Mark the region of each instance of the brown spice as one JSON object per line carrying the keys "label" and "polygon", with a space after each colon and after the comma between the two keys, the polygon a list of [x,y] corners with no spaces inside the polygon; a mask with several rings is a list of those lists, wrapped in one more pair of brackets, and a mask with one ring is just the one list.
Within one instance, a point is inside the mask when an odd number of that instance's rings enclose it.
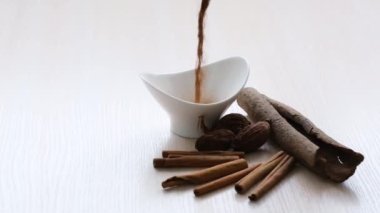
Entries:
{"label": "brown spice", "polygon": [[196,149],[200,151],[224,150],[228,150],[231,146],[231,145],[235,138],[235,136],[233,132],[229,130],[225,129],[218,129],[205,134],[199,138],[197,140],[195,146]]}
{"label": "brown spice", "polygon": [[243,170],[237,172],[218,179],[204,184],[199,186],[194,189],[194,193],[196,196],[200,196],[216,190],[226,186],[234,183],[238,181],[252,171],[257,168],[260,164],[252,166],[251,166]]}
{"label": "brown spice", "polygon": [[162,157],[166,158],[167,157],[172,154],[179,155],[210,155],[227,156],[239,156],[240,158],[244,157],[245,152],[227,151],[191,151],[173,150],[163,150],[162,153]]}
{"label": "brown spice", "polygon": [[267,97],[261,94],[253,88],[244,88],[239,94],[237,100],[238,104],[246,111],[252,120],[268,120],[271,125],[271,130],[274,141],[285,151],[291,155],[299,162],[317,174],[327,178],[335,182],[342,182],[349,178],[355,171],[358,165],[364,160],[364,155],[344,146],[330,137],[317,127],[308,119],[294,109],[281,103]]}
{"label": "brown spice", "polygon": [[221,155],[210,154],[198,155],[188,155],[174,154],[170,154],[166,157],[169,158],[187,157],[185,156],[190,157],[188,156],[195,157],[216,157],[214,156],[221,157],[228,157],[233,156],[231,157],[243,158],[237,155],[225,155],[227,156]]}
{"label": "brown spice", "polygon": [[199,155],[195,156],[181,156],[173,158],[156,158],[153,160],[153,164],[155,168],[163,168],[182,167],[208,167],[217,165],[223,163],[239,159],[239,157],[237,156],[224,156]]}
{"label": "brown spice", "polygon": [[233,173],[244,169],[248,167],[247,161],[243,159],[239,159],[233,161],[222,164],[198,171],[183,175],[179,176],[175,176],[168,179],[162,182],[162,187],[165,188],[177,187],[179,186],[191,184],[200,184],[208,182],[219,178]]}
{"label": "brown spice", "polygon": [[270,133],[270,124],[266,121],[262,121],[254,124],[249,125],[243,129],[237,134],[235,139],[232,144],[233,149],[236,151],[242,151],[246,152],[246,153],[255,151],[259,148],[269,139]]}
{"label": "brown spice", "polygon": [[294,166],[295,162],[294,158],[290,156],[286,156],[265,178],[253,191],[252,193],[249,197],[249,199],[253,201],[257,200],[282,180],[286,175]]}
{"label": "brown spice", "polygon": [[253,186],[263,179],[266,175],[272,171],[283,158],[285,154],[283,153],[285,152],[280,151],[273,156],[266,162],[250,173],[242,179],[235,185],[235,189],[238,193],[243,194]]}
{"label": "brown spice", "polygon": [[250,121],[244,116],[242,114],[236,113],[231,113],[224,116],[218,121],[216,123],[213,129],[226,129],[230,130],[236,134],[237,134],[244,128],[249,125],[250,125]]}

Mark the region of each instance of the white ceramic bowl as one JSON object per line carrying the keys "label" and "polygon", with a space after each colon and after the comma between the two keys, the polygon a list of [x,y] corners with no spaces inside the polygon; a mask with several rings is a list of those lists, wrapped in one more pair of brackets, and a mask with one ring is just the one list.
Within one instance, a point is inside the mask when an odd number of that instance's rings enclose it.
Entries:
{"label": "white ceramic bowl", "polygon": [[199,127],[199,117],[203,115],[206,126],[211,126],[231,104],[235,100],[237,95],[246,83],[248,78],[250,69],[246,60],[240,57],[231,57],[202,67],[204,75],[203,76],[202,100],[207,100],[207,103],[194,103],[195,79],[195,73],[194,69],[182,72],[171,74],[152,74],[146,73],[139,75],[151,93],[154,97],[166,111],[169,114],[171,122],[171,131],[176,134],[184,137],[193,138],[199,137],[202,133]]}

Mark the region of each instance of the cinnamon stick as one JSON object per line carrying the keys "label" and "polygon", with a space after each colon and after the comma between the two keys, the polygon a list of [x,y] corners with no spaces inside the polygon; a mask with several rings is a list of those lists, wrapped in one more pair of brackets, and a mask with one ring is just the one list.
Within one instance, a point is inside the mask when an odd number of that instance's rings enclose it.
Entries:
{"label": "cinnamon stick", "polygon": [[243,178],[235,185],[235,189],[238,193],[242,194],[244,193],[261,180],[276,167],[277,164],[282,160],[285,155],[282,151],[280,151],[272,157],[266,162],[261,165],[256,169],[251,172]]}
{"label": "cinnamon stick", "polygon": [[170,154],[181,155],[212,155],[227,156],[231,156],[231,155],[235,156],[239,156],[240,158],[244,157],[245,152],[227,151],[191,151],[173,150],[165,150],[163,151],[162,152],[162,157],[165,158],[169,156]]}
{"label": "cinnamon stick", "polygon": [[226,176],[207,183],[206,183],[195,188],[194,191],[195,196],[201,196],[208,193],[234,183],[238,181],[252,171],[261,165],[262,164],[256,164],[258,165],[251,166],[245,169]]}
{"label": "cinnamon stick", "polygon": [[254,190],[252,194],[248,198],[253,201],[257,200],[261,197],[268,191],[281,181],[286,175],[293,167],[295,162],[294,158],[290,156],[286,156],[268,175]]}
{"label": "cinnamon stick", "polygon": [[209,154],[201,155],[188,155],[174,154],[170,154],[166,157],[168,158],[172,158],[187,157],[192,157],[197,158],[204,157],[202,158],[209,157],[211,158],[216,157],[222,157],[220,158],[227,157],[233,157],[242,158],[237,155],[225,155],[227,156],[219,155],[207,155]]}
{"label": "cinnamon stick", "polygon": [[317,127],[309,120],[304,116],[292,108],[265,96],[261,94],[256,90],[252,88],[245,88],[239,94],[237,100],[238,104],[247,112],[251,119],[255,121],[265,120],[270,121],[273,141],[278,144],[281,148],[292,156],[306,167],[320,176],[325,177],[335,182],[343,182],[354,174],[357,167],[364,159],[363,155],[344,146],[330,137]]}
{"label": "cinnamon stick", "polygon": [[239,159],[233,161],[222,164],[198,171],[183,175],[179,176],[175,176],[168,179],[162,182],[162,187],[165,188],[176,187],[184,185],[193,184],[200,184],[208,182],[230,174],[248,168],[247,161],[243,159]]}
{"label": "cinnamon stick", "polygon": [[240,158],[237,156],[221,156],[203,155],[199,155],[197,156],[180,156],[173,158],[156,158],[153,160],[153,164],[155,168],[161,168],[180,167],[205,167],[214,166],[223,163],[236,160]]}

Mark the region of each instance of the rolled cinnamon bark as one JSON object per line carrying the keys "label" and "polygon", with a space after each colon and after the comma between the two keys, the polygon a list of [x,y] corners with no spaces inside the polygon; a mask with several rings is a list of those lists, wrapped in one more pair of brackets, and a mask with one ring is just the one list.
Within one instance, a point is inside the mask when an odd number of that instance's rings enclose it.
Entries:
{"label": "rolled cinnamon bark", "polygon": [[223,163],[236,160],[240,158],[237,156],[206,156],[200,155],[198,156],[181,156],[173,158],[156,158],[153,160],[153,164],[155,168],[162,168],[181,167],[208,167],[217,165]]}
{"label": "rolled cinnamon bark", "polygon": [[245,169],[226,176],[215,180],[204,184],[199,186],[194,189],[194,193],[196,196],[200,196],[216,190],[226,186],[234,183],[238,181],[256,168],[262,164],[256,164],[258,165],[251,166]]}
{"label": "rolled cinnamon bark", "polygon": [[285,154],[281,151],[280,151],[272,157],[266,162],[261,165],[256,169],[251,172],[243,178],[235,185],[235,189],[238,193],[242,194],[249,190],[252,186],[256,184],[261,180],[276,167],[277,164],[284,158]]}
{"label": "rolled cinnamon bark", "polygon": [[254,190],[252,194],[248,198],[253,201],[257,200],[261,197],[283,179],[286,175],[293,167],[295,162],[294,158],[290,156],[286,156],[268,175]]}
{"label": "rolled cinnamon bark", "polygon": [[227,156],[238,156],[241,158],[243,158],[245,153],[244,152],[228,151],[191,151],[173,150],[166,150],[162,151],[162,157],[165,158],[169,156],[170,155],[210,155]]}
{"label": "rolled cinnamon bark", "polygon": [[317,174],[327,178],[335,182],[343,182],[355,173],[356,168],[364,159],[363,155],[348,148],[342,145],[328,136],[321,130],[316,127],[313,123],[298,112],[290,107],[268,98],[261,94],[256,90],[252,88],[245,88],[239,94],[237,100],[238,104],[247,112],[251,119],[255,121],[266,120],[270,122],[273,141],[279,145],[282,149],[294,157],[298,161]]}
{"label": "rolled cinnamon bark", "polygon": [[204,157],[202,158],[208,157],[212,157],[210,158],[217,157],[233,157],[242,158],[237,155],[212,155],[208,154],[202,155],[186,155],[174,154],[170,154],[166,157],[168,158],[172,158],[185,157],[190,157],[190,156],[195,158],[199,158]]}
{"label": "rolled cinnamon bark", "polygon": [[263,180],[259,185],[263,182],[264,182],[269,178],[275,174],[276,174],[277,171],[288,161],[290,160],[288,159],[293,159],[294,161],[294,158],[286,154],[276,166]]}
{"label": "rolled cinnamon bark", "polygon": [[175,176],[168,179],[161,183],[163,188],[177,187],[182,185],[195,184],[200,184],[208,182],[230,174],[247,168],[248,166],[247,161],[243,159],[240,159],[222,164],[198,171],[183,175],[179,176]]}

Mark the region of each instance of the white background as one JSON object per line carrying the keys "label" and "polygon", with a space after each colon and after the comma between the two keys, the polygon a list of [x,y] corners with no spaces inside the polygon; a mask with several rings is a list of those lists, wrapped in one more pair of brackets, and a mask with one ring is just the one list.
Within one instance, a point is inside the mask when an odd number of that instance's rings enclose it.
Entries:
{"label": "white background", "polygon": [[[194,197],[191,187],[169,191],[161,190],[160,182],[168,177],[186,170],[155,170],[152,166],[152,159],[159,156],[162,149],[194,149],[194,142],[170,134],[168,117],[150,95],[137,76],[141,72],[175,72],[194,68],[196,55],[196,21],[200,0],[0,0],[0,212],[184,212],[374,212],[380,208],[379,180],[380,126],[380,73],[380,0],[235,0],[211,0],[206,26],[206,63],[237,55],[247,58],[253,69],[247,85],[255,87],[265,94],[291,105],[306,115],[330,135],[350,147],[363,153],[366,157],[354,176],[342,184],[334,184],[316,176],[299,165],[284,181],[257,203],[249,202],[246,196],[240,196],[230,187],[201,198]],[[262,150],[249,156],[251,163],[265,160],[274,150],[266,145]],[[228,111],[242,112],[235,103]]]}

